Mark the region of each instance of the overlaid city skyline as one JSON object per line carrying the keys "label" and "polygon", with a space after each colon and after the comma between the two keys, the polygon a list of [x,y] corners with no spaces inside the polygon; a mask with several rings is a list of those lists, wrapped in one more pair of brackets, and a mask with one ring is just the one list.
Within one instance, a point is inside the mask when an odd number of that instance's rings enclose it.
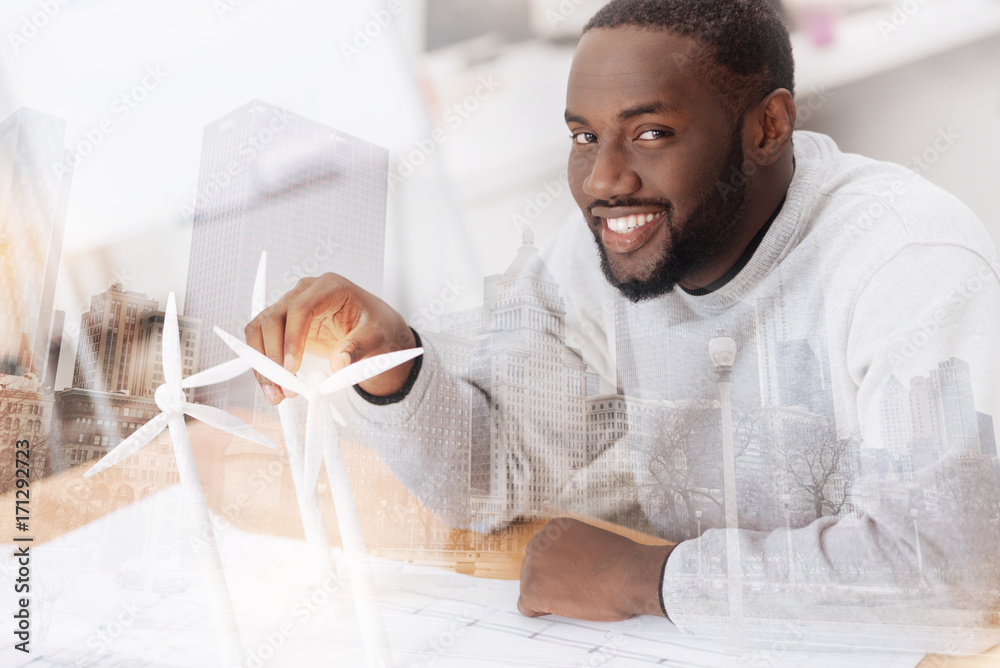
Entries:
{"label": "overlaid city skyline", "polygon": [[[736,341],[736,472],[738,489],[769,490],[765,497],[739,497],[741,526],[766,528],[784,513],[790,525],[800,526],[826,515],[848,516],[868,503],[911,503],[920,468],[951,454],[966,462],[997,457],[993,417],[977,411],[968,365],[955,357],[904,384],[893,377],[882,397],[883,448],[872,448],[838,427],[824,333],[807,338],[779,299],[739,304],[724,329],[674,333],[666,321],[650,328],[648,307],[615,302],[618,392],[603,395],[581,352],[567,343],[566,307],[559,284],[540,257],[530,228],[505,272],[484,278],[481,306],[441,313],[439,332],[422,331],[451,374],[431,380],[429,408],[393,433],[353,425],[344,433],[348,440],[373,446],[374,452],[354,452],[347,465],[373,477],[355,490],[360,503],[378,506],[396,480],[372,460],[419,450],[440,461],[436,482],[452,490],[433,511],[467,513],[472,524],[484,529],[503,525],[556,503],[586,513],[603,514],[650,531],[692,538],[722,524],[723,488],[712,443],[721,442],[714,371],[706,358],[710,338],[725,334]],[[253,273],[260,251],[268,250],[272,301],[304,276],[334,270],[377,293],[383,260],[387,151],[255,99],[206,127],[189,271],[187,313],[180,318],[184,376],[231,358],[207,330],[218,323],[237,334],[248,319]],[[157,410],[150,397],[163,378],[159,353],[164,315],[157,300],[118,281],[92,297],[81,318],[72,387],[36,401],[35,414],[52,413],[49,472],[99,458],[142,425]],[[219,503],[233,505],[251,474],[265,468],[276,481],[251,507],[262,514],[292,498],[287,466],[280,455],[229,438],[209,465],[207,490]],[[121,506],[176,480],[176,470],[165,459],[145,454],[103,481],[95,498]],[[249,374],[213,394],[198,395],[195,400],[242,408],[271,423],[275,417]],[[661,344],[664,331],[677,354],[663,367],[644,363],[643,350]],[[657,394],[678,372],[703,379],[682,396]],[[944,505],[933,483],[925,486],[918,502],[922,512]],[[622,497],[635,492],[646,503],[622,510]],[[542,454],[555,434],[560,447],[556,456]],[[671,365],[701,365],[695,373]],[[344,229],[331,233],[333,219]]]}

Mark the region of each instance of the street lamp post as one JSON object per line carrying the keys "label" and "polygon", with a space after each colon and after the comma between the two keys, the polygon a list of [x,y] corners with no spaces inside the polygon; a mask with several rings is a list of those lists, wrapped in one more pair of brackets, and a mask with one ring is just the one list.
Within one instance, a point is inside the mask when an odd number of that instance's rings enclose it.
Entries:
{"label": "street lamp post", "polygon": [[794,565],[790,523],[790,506],[791,498],[790,494],[783,494],[781,498],[783,503],[786,525],[786,535],[789,581],[790,584],[795,584],[795,579]]}
{"label": "street lamp post", "polygon": [[698,561],[698,576],[701,577],[702,573],[702,542],[700,539],[702,534],[701,529],[701,519],[703,514],[701,510],[696,510],[695,514],[697,522],[697,529]]}
{"label": "street lamp post", "polygon": [[740,644],[744,636],[741,557],[739,546],[735,475],[735,457],[734,453],[731,408],[732,368],[735,362],[737,349],[736,343],[732,338],[721,335],[709,341],[709,353],[718,375],[718,385],[720,396],[721,424],[723,445],[724,489],[727,556],[728,592],[731,625],[730,630],[730,639],[736,644]]}
{"label": "street lamp post", "polygon": [[921,583],[924,583],[924,575],[919,531],[918,526],[918,508],[911,508],[911,514],[913,518],[914,531],[915,533],[916,548],[918,563],[918,567]]}

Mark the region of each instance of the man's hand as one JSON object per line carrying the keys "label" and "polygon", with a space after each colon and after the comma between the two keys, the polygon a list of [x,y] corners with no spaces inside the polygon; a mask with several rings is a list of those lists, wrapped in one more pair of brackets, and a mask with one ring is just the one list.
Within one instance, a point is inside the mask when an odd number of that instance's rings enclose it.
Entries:
{"label": "man's hand", "polygon": [[533,617],[551,613],[567,617],[595,621],[617,621],[641,614],[662,615],[658,591],[661,569],[673,546],[648,546],[573,519],[561,518],[550,522],[529,542],[521,569],[521,590],[518,607],[522,614]]}
{"label": "man's hand", "polygon": [[[306,278],[299,281],[297,286],[246,326],[245,335],[246,343],[295,374],[305,352],[329,359],[332,372],[371,356],[407,349],[415,346],[415,338],[402,316],[380,299],[337,274],[326,274],[318,278]],[[412,361],[388,371],[362,384],[362,389],[375,396],[391,396],[402,388],[414,365]],[[279,404],[286,396],[283,390],[254,372],[270,404]]]}

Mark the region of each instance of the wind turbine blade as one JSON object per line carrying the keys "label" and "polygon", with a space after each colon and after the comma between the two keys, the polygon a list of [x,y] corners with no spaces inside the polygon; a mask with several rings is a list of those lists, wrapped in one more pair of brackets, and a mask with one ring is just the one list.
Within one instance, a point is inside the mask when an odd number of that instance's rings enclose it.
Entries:
{"label": "wind turbine blade", "polygon": [[297,394],[306,395],[310,393],[309,388],[294,375],[275,362],[216,326],[214,330],[219,337],[239,356],[249,362],[254,369],[273,382]]}
{"label": "wind turbine blade", "polygon": [[188,389],[223,383],[239,376],[252,368],[249,362],[240,357],[207,369],[184,379],[181,384],[181,388]]}
{"label": "wind turbine blade", "polygon": [[335,435],[329,433],[330,422],[325,417],[322,407],[310,402],[307,417],[305,441],[303,488],[307,490],[314,489],[318,481],[319,471],[323,458],[324,441]]}
{"label": "wind turbine blade", "polygon": [[267,254],[264,250],[261,255],[255,280],[251,305],[251,320],[257,317],[267,306],[267,283],[266,279],[267,263]]}
{"label": "wind turbine blade", "polygon": [[423,354],[423,348],[415,348],[408,350],[393,352],[365,359],[359,362],[348,366],[329,377],[319,386],[319,393],[325,395],[363,382],[413,359]]}
{"label": "wind turbine blade", "polygon": [[118,463],[136,452],[153,440],[168,424],[169,418],[166,414],[161,413],[140,427],[132,434],[120,443],[83,475],[86,479]]}
{"label": "wind turbine blade", "polygon": [[162,364],[165,384],[173,391],[180,390],[182,378],[182,370],[177,311],[174,293],[172,291],[168,297],[162,336]]}
{"label": "wind turbine blade", "polygon": [[212,406],[187,403],[184,408],[185,413],[214,427],[270,448],[276,448],[275,444],[263,434],[250,425],[232,415]]}

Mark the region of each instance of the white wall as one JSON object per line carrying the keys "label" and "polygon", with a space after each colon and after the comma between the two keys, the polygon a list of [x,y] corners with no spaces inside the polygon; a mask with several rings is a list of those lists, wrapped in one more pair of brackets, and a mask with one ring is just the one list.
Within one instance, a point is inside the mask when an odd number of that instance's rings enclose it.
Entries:
{"label": "white wall", "polygon": [[[957,196],[975,212],[990,232],[995,244],[1000,246],[1000,36],[995,36],[852,84],[828,90],[829,98],[802,127],[831,135],[843,150],[903,164],[909,163],[926,178]],[[933,159],[937,152],[933,145],[940,132],[950,131],[957,136],[952,145],[935,159],[923,164],[913,162],[913,157],[925,154]]]}

